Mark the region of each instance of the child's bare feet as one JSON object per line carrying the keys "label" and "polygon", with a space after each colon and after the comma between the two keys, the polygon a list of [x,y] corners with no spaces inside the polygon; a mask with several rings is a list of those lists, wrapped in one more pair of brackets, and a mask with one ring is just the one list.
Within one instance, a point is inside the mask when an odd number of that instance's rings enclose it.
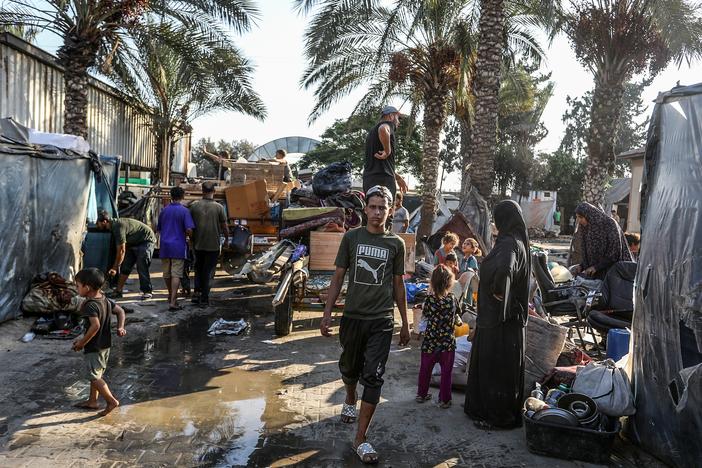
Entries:
{"label": "child's bare feet", "polygon": [[99,416],[105,416],[111,412],[120,405],[119,401],[115,400],[112,402],[108,403],[104,410],[98,413]]}
{"label": "child's bare feet", "polygon": [[89,401],[91,400],[85,400],[87,401],[80,402],[75,404],[74,407],[81,409],[86,409],[95,410],[99,409],[97,402]]}

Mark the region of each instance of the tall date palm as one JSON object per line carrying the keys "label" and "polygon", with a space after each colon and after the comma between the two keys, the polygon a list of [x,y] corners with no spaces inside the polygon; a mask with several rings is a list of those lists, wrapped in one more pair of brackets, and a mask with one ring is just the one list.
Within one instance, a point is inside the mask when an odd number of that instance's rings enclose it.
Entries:
{"label": "tall date palm", "polygon": [[587,143],[588,157],[582,199],[600,205],[604,202],[606,187],[615,170],[615,156],[614,151],[622,109],[625,84],[636,74],[646,73],[652,78],[671,63],[679,64],[702,57],[702,6],[697,2],[686,0],[581,0],[572,2],[571,9],[563,14],[563,26],[578,58],[593,74],[595,85]]}
{"label": "tall date palm", "polygon": [[[187,28],[174,28],[167,23],[146,24],[134,38],[133,46],[125,47],[115,56],[112,67],[107,75],[124,93],[132,98],[133,105],[143,113],[151,115],[153,119],[151,130],[155,137],[156,153],[159,157],[158,171],[161,182],[166,182],[173,144],[177,139],[190,132],[192,120],[213,111],[224,110],[243,113],[261,119],[266,116],[265,106],[253,88],[252,83],[253,68],[239,50],[224,40],[211,40],[205,35]],[[177,49],[167,44],[180,44]],[[165,151],[170,158],[161,158]],[[158,38],[167,38],[165,42]]]}
{"label": "tall date palm", "polygon": [[249,29],[258,12],[250,0],[164,0],[158,1],[138,0],[3,0],[0,7],[0,26],[20,26],[50,31],[58,35],[63,40],[57,54],[64,69],[65,96],[64,105],[64,132],[87,137],[88,71],[101,66],[108,68],[115,55],[120,49],[133,42],[134,37],[150,19],[159,18],[173,25],[185,27],[204,34],[209,37],[222,37],[226,27],[231,27],[239,33]]}
{"label": "tall date palm", "polygon": [[419,236],[430,234],[435,218],[440,136],[447,117],[449,98],[457,86],[461,69],[461,57],[470,54],[469,45],[462,40],[469,36],[465,18],[466,0],[397,0],[390,9],[382,6],[386,2],[329,0],[325,1],[302,0],[297,3],[304,9],[319,6],[306,33],[306,53],[310,61],[302,80],[303,87],[315,89],[316,102],[309,119],[314,120],[340,98],[361,85],[367,85],[368,91],[357,108],[376,106],[393,97],[407,99],[423,110],[424,139],[423,144],[421,189],[422,201],[422,219],[418,232]]}

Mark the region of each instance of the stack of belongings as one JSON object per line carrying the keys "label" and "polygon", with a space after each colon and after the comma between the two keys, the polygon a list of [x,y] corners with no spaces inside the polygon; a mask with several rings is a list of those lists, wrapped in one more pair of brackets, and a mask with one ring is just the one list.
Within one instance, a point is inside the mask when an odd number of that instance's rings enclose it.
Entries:
{"label": "stack of belongings", "polygon": [[21,306],[24,316],[38,316],[31,330],[38,335],[47,335],[53,338],[62,338],[67,339],[77,336],[82,330],[79,314],[80,308],[84,299],[80,297],[74,284],[67,281],[55,271],[34,276],[30,289],[23,299]]}
{"label": "stack of belongings", "polygon": [[291,205],[283,213],[283,220],[286,227],[280,231],[281,238],[301,238],[313,230],[320,230],[326,232],[341,232],[361,226],[363,211],[365,207],[364,196],[362,192],[351,190],[351,175],[352,165],[347,162],[335,162],[315,174],[311,184],[292,190],[290,197]]}

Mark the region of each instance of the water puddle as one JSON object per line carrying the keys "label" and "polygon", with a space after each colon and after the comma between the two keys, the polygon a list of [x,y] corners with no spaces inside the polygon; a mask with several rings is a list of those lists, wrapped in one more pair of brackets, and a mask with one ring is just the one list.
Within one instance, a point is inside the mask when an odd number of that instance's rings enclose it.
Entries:
{"label": "water puddle", "polygon": [[[283,410],[277,392],[282,386],[280,379],[266,371],[248,371],[237,368],[216,368],[206,363],[216,340],[225,340],[233,343],[241,337],[212,338],[205,335],[209,323],[214,318],[198,317],[176,326],[161,328],[157,337],[153,340],[132,342],[116,349],[116,362],[124,382],[116,389],[122,400],[122,405],[111,417],[116,425],[145,429],[142,439],[153,437],[154,442],[178,441],[192,448],[192,463],[213,466],[233,466],[246,465],[252,453],[263,443],[266,433],[292,422],[292,414]],[[181,463],[190,463],[181,459]]]}

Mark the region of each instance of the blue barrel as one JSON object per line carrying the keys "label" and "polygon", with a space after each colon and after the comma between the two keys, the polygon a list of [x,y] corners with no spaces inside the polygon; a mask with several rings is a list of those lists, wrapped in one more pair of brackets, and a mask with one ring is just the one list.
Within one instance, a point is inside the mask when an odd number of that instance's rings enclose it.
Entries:
{"label": "blue barrel", "polygon": [[626,329],[610,329],[607,336],[607,357],[617,361],[627,354],[629,350],[630,331]]}

